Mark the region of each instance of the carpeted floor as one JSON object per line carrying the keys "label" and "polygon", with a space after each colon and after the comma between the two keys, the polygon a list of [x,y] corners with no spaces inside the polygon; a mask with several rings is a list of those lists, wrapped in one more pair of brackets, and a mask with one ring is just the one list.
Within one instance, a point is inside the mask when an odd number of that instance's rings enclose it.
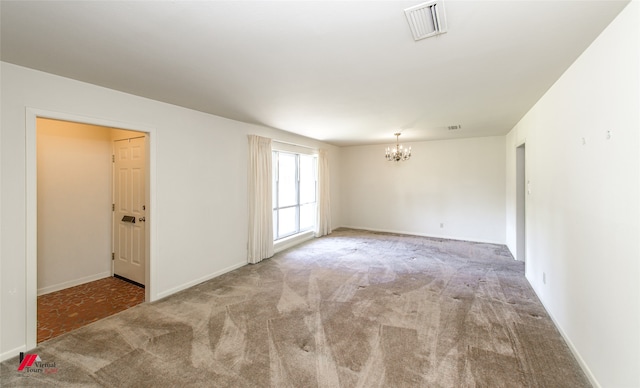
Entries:
{"label": "carpeted floor", "polygon": [[339,229],[328,237],[318,238],[260,263],[244,267],[157,302],[143,304],[44,343],[31,352],[39,355],[45,370],[17,371],[19,360],[13,359],[1,364],[0,376],[3,386],[220,387],[589,387],[588,381],[523,276],[524,264],[513,260],[504,246]]}
{"label": "carpeted floor", "polygon": [[65,333],[79,328],[144,302],[145,292],[143,288],[114,277],[108,277],[44,295],[38,297],[37,318],[37,339],[38,343],[54,338]]}

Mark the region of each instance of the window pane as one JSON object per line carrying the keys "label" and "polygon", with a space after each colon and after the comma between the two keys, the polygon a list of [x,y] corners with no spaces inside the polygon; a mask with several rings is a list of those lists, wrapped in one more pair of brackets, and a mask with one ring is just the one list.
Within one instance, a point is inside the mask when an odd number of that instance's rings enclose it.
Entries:
{"label": "window pane", "polygon": [[314,229],[316,222],[316,203],[300,206],[300,230],[302,231],[307,230]]}
{"label": "window pane", "polygon": [[297,204],[296,181],[296,155],[285,153],[279,153],[278,167],[279,171],[278,206],[281,207],[291,206]]}
{"label": "window pane", "polygon": [[315,157],[307,155],[300,155],[300,204],[316,202],[316,176],[315,169],[316,161]]}
{"label": "window pane", "polygon": [[296,223],[296,206],[291,208],[282,209],[278,211],[278,221],[279,237],[284,237],[293,233],[297,232]]}

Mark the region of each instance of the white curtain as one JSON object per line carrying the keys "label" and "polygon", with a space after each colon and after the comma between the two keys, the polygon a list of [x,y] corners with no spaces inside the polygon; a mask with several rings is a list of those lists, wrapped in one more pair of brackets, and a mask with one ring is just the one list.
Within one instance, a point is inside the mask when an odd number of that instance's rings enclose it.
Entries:
{"label": "white curtain", "polygon": [[315,233],[316,237],[323,236],[331,233],[331,216],[330,193],[330,183],[328,151],[320,149],[318,155],[318,188],[317,211],[317,225]]}
{"label": "white curtain", "polygon": [[273,235],[272,173],[272,156],[271,139],[249,134],[248,196],[249,202],[249,220],[248,263],[257,263],[274,255]]}

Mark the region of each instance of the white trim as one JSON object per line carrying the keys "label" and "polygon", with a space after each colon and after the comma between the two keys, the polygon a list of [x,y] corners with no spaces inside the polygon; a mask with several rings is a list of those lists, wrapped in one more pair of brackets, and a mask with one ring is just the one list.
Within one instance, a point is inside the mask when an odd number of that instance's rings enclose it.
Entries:
{"label": "white trim", "polygon": [[310,240],[314,238],[314,230],[309,230],[311,231],[307,231],[283,238],[274,242],[274,253],[280,252],[297,245],[303,242]]}
{"label": "white trim", "polygon": [[25,141],[25,168],[26,172],[25,183],[25,219],[26,223],[25,228],[25,251],[26,255],[25,272],[25,314],[25,346],[30,349],[36,347],[37,343],[37,166],[36,121],[37,113],[27,107],[25,114]]}
{"label": "white trim", "polygon": [[[2,173],[0,167],[0,220],[2,220]],[[3,263],[2,254],[2,239],[0,236],[0,274],[2,274],[2,261]],[[0,113],[2,109],[2,96],[0,91]],[[2,286],[2,276],[0,276],[0,290],[5,290]],[[2,324],[3,319],[0,319],[0,332],[3,333]],[[0,156],[1,154],[2,146],[2,142],[1,140],[2,136],[0,136]],[[0,351],[2,348],[2,335],[0,334]],[[0,68],[0,86],[2,81],[2,72]],[[0,362],[4,360],[3,356],[4,355],[0,354]],[[1,128],[2,128],[1,119],[0,121],[0,134],[2,133]],[[1,230],[1,224],[0,227]]]}
{"label": "white trim", "polygon": [[[414,236],[425,237],[440,239],[474,242],[479,243],[484,243],[500,245],[504,245],[506,246],[505,242],[496,241],[471,238],[456,236],[441,235],[427,234],[405,231],[382,229],[370,228],[366,227],[352,226],[343,225],[342,228],[346,228],[360,230],[397,234]],[[337,228],[333,228],[334,231]]]}
{"label": "white trim", "polygon": [[37,344],[37,199],[37,170],[36,165],[37,159],[36,146],[37,136],[36,119],[39,117],[123,129],[147,133],[148,145],[149,176],[148,187],[148,219],[147,224],[149,232],[147,239],[146,274],[145,297],[146,301],[154,301],[158,299],[157,290],[157,270],[155,265],[158,261],[157,248],[157,210],[156,175],[157,135],[156,128],[141,124],[127,123],[117,121],[62,112],[51,111],[29,107],[25,108],[25,167],[26,171],[25,196],[26,211],[25,245],[26,258],[25,269],[26,273],[25,310],[25,348],[30,349],[35,348]]}
{"label": "white trim", "polygon": [[111,271],[104,272],[68,281],[45,287],[38,289],[37,296],[41,296],[57,291],[76,286],[101,279],[108,278],[112,276]]}
{"label": "white trim", "polygon": [[284,142],[272,139],[272,151],[279,151],[283,152],[310,155],[318,155],[318,149],[316,148],[309,147],[302,145],[292,143]]}
{"label": "white trim", "polygon": [[[23,345],[16,348],[10,350],[6,352],[0,354],[0,362],[3,362],[14,357],[18,356],[20,352],[26,352],[31,349],[34,349],[32,348],[27,348],[27,347]],[[16,364],[15,368],[17,369],[18,368],[18,364]]]}
{"label": "white trim", "polygon": [[542,299],[533,286],[532,282],[525,276],[527,281],[536,295],[538,299],[551,319],[554,325],[561,335],[567,345],[576,359],[582,370],[585,374],[594,388],[600,388],[602,387],[599,383],[594,375],[572,342],[553,315],[542,300]]}
{"label": "white trim", "polygon": [[226,273],[242,267],[248,264],[245,260],[243,262],[236,264],[230,266],[223,269],[197,279],[172,288],[168,290],[162,292],[158,294],[158,299],[161,299],[204,282],[212,279],[222,275]]}

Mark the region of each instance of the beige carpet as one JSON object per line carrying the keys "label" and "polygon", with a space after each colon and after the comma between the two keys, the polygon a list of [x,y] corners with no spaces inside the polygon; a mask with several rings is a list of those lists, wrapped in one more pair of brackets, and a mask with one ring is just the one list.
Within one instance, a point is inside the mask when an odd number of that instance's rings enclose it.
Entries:
{"label": "beige carpet", "polygon": [[1,363],[1,386],[224,387],[587,387],[588,381],[524,277],[524,264],[514,261],[504,246],[367,232],[341,229],[329,236],[314,240],[255,265],[249,265],[152,304],[144,304],[44,343],[34,350],[44,363],[55,363],[55,370],[19,372],[17,358]]}

